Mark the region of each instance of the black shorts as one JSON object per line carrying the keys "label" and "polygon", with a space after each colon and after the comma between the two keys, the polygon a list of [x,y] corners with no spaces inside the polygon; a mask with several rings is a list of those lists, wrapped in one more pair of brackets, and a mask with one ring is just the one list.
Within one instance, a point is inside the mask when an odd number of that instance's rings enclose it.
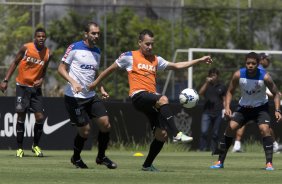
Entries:
{"label": "black shorts", "polygon": [[107,116],[107,111],[102,101],[96,96],[89,98],[83,99],[85,98],[78,98],[70,97],[65,95],[64,97],[65,105],[71,121],[73,125],[76,125],[77,127],[81,127],[86,125],[90,123],[92,118],[98,118],[103,116]]}
{"label": "black shorts", "polygon": [[158,109],[155,108],[155,106],[156,102],[160,99],[162,95],[154,94],[155,93],[150,93],[146,91],[141,91],[133,96],[132,99],[133,106],[139,111],[143,112],[148,118],[150,122],[151,126],[152,130],[153,129],[156,127],[160,127],[159,118],[160,115]]}
{"label": "black shorts", "polygon": [[258,107],[251,108],[247,108],[240,106],[239,105],[236,111],[235,111],[233,115],[232,120],[236,121],[241,126],[242,126],[251,121],[252,121],[259,125],[262,124],[266,124],[270,125],[271,119],[269,114],[269,110],[268,103]]}
{"label": "black shorts", "polygon": [[30,87],[24,86],[16,85],[16,99],[15,106],[16,112],[26,112],[29,110],[33,112],[39,112],[43,113],[44,112],[43,103],[42,91],[41,88]]}

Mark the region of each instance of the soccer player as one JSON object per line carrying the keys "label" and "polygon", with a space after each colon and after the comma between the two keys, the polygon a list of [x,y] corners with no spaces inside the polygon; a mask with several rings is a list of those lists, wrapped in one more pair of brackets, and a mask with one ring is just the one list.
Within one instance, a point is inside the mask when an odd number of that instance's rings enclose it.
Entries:
{"label": "soccer player", "polygon": [[45,116],[43,107],[42,92],[41,88],[47,69],[51,54],[49,49],[45,45],[46,37],[46,33],[45,29],[41,28],[36,28],[34,35],[34,41],[29,43],[24,44],[20,49],[10,66],[3,81],[1,83],[1,88],[3,92],[7,89],[8,84],[9,80],[17,67],[18,67],[18,74],[16,78],[16,104],[15,108],[18,115],[16,127],[17,137],[17,144],[18,148],[16,154],[17,157],[24,157],[23,142],[25,129],[25,125],[24,125],[26,114],[31,108],[33,113],[34,111],[36,121],[34,127],[34,139],[32,147],[32,152],[34,152],[37,157],[42,157],[43,155],[41,148],[38,146],[40,138],[42,134],[43,127]]}
{"label": "soccer player", "polygon": [[[274,170],[272,163],[273,153],[273,139],[270,132],[270,123],[271,119],[268,110],[268,99],[266,95],[266,86],[274,96],[275,110],[275,117],[277,122],[281,120],[280,101],[280,95],[278,90],[270,75],[263,69],[258,68],[259,62],[259,57],[257,53],[251,52],[246,55],[245,60],[245,67],[238,70],[234,73],[229,86],[226,96],[225,111],[225,115],[231,119],[228,126],[226,128],[224,137],[220,143],[220,149],[221,149],[218,160],[214,165],[210,166],[210,168],[215,169],[223,168],[225,159],[229,148],[232,144],[234,135],[237,129],[244,125],[247,122],[251,120],[255,122],[258,126],[263,140],[263,147],[265,152],[266,164],[265,170]],[[232,117],[232,113],[230,109],[230,105],[233,95],[235,91],[239,85],[241,92],[241,97],[239,101],[238,107]]]}
{"label": "soccer player", "polygon": [[[109,169],[113,169],[117,168],[117,164],[109,159],[105,154],[110,138],[109,134],[111,126],[109,120],[104,104],[98,96],[95,91],[89,91],[87,88],[94,80],[99,67],[101,55],[100,50],[96,46],[100,36],[100,28],[95,22],[89,22],[84,29],[84,39],[70,45],[66,51],[58,68],[59,74],[68,82],[65,89],[65,96],[64,96],[66,108],[69,114],[72,123],[76,125],[78,133],[74,139],[73,155],[71,158],[71,163],[78,168],[87,169],[87,165],[83,162],[80,155],[86,141],[90,132],[90,124],[94,117],[99,127],[98,142],[98,154],[96,158],[96,163],[107,166]],[[108,98],[109,96],[102,86],[99,87],[103,98]]]}
{"label": "soccer player", "polygon": [[148,171],[159,171],[152,164],[154,160],[161,150],[167,138],[167,129],[171,130],[173,137],[173,142],[189,142],[193,140],[193,138],[185,135],[176,128],[174,121],[173,114],[169,106],[169,101],[167,97],[156,92],[156,83],[157,71],[166,70],[175,70],[187,68],[198,63],[206,63],[210,64],[212,61],[209,55],[201,58],[189,61],[174,63],[166,61],[162,57],[154,55],[152,52],[154,44],[154,34],[149,30],[146,29],[140,32],[138,44],[139,44],[139,50],[131,51],[123,53],[113,64],[101,73],[95,81],[95,82],[88,86],[91,92],[103,79],[119,68],[124,69],[128,72],[129,88],[130,86],[129,94],[136,109],[144,113],[149,119],[154,135],[154,139],[150,146],[149,152],[141,170]]}
{"label": "soccer player", "polygon": [[[241,144],[241,140],[245,130],[246,126],[244,126],[237,130],[236,135],[235,141],[234,144],[232,151],[233,152],[242,152]],[[261,53],[259,54],[260,60],[258,68],[263,69],[267,69],[270,64],[270,59],[268,54],[264,53]],[[275,134],[272,128],[273,127],[270,127],[270,131],[274,141],[273,144],[273,149],[274,153],[279,153],[279,145],[277,141],[274,139],[276,139]],[[270,92],[268,88],[266,90],[266,94],[267,94],[269,98],[273,98],[273,96],[271,92]],[[272,120],[272,126],[274,126],[275,121],[274,123]],[[280,92],[279,94],[281,95]]]}

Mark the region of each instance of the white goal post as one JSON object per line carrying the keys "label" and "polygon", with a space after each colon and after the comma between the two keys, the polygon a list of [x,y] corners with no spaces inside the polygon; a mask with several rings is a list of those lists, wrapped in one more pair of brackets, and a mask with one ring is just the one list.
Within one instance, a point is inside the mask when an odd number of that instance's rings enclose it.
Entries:
{"label": "white goal post", "polygon": [[[282,51],[268,50],[249,50],[231,49],[220,49],[202,48],[190,48],[188,49],[177,49],[174,54],[172,63],[173,62],[175,62],[178,54],[181,53],[187,53],[188,55],[188,59],[189,61],[193,59],[193,53],[223,53],[242,54],[246,54],[250,52],[263,53],[274,55],[276,54],[281,55],[282,53]],[[187,79],[188,83],[187,85],[189,88],[193,88],[193,67],[190,67],[187,69],[188,71]],[[173,71],[171,69],[168,73],[164,87],[162,92],[163,96],[165,94]],[[173,94],[172,94],[173,96],[175,95]]]}

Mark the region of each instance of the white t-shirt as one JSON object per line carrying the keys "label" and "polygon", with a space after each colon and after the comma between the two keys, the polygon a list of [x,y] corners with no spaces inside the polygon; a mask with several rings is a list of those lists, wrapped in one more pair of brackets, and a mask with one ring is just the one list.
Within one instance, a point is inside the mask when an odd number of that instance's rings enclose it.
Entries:
{"label": "white t-shirt", "polygon": [[69,46],[62,59],[62,61],[68,64],[69,66],[69,75],[82,86],[82,92],[76,93],[74,92],[70,83],[69,82],[65,88],[65,95],[72,97],[81,98],[88,98],[92,97],[96,94],[95,91],[88,91],[86,87],[92,83],[95,79],[95,77],[96,73],[99,68],[101,55],[100,56],[100,51],[97,47],[91,48],[90,48],[86,45],[85,45],[83,41],[79,41],[74,43]]}

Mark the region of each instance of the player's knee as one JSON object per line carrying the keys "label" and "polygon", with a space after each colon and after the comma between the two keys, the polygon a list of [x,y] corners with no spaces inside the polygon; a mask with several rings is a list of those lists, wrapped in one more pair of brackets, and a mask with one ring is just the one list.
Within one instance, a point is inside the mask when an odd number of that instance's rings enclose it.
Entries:
{"label": "player's knee", "polygon": [[104,117],[100,117],[98,120],[98,125],[101,132],[109,132],[111,128],[111,124],[110,124],[108,116],[102,116]]}
{"label": "player's knee", "polygon": [[79,135],[84,138],[88,138],[88,137],[90,133],[90,128],[89,124],[83,127],[79,127],[78,130]]}
{"label": "player's knee", "polygon": [[271,135],[269,125],[265,124],[261,124],[263,125],[259,125],[260,132],[263,137],[270,136]]}
{"label": "player's knee", "polygon": [[155,137],[158,141],[165,142],[167,141],[168,137],[167,131],[165,130],[164,130],[159,129],[155,131]]}

